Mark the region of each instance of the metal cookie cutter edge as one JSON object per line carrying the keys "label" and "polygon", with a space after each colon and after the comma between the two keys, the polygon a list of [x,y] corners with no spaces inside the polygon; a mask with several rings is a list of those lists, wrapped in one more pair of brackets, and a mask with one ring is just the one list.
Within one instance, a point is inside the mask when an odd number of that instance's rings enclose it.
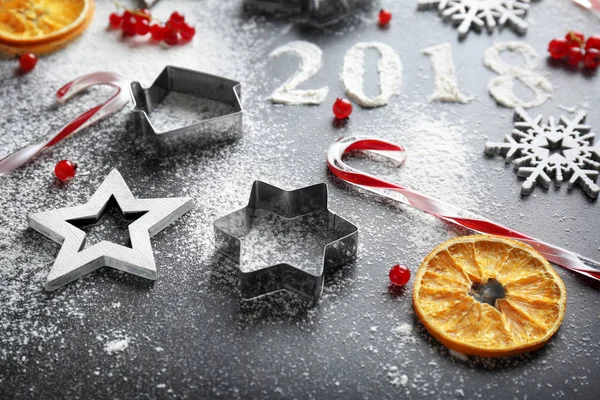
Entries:
{"label": "metal cookie cutter edge", "polygon": [[[325,269],[343,265],[356,257],[358,244],[358,227],[328,209],[328,187],[326,183],[322,183],[290,191],[287,191],[257,180],[253,184],[249,202],[247,206],[214,221],[215,245],[220,252],[237,263],[241,276],[241,293],[244,300],[248,300],[283,290],[291,291],[311,300],[316,304],[322,295]],[[334,239],[324,247],[323,264],[315,275],[286,263],[265,266],[253,271],[245,271],[241,263],[241,238],[249,233],[254,215],[259,208],[287,218],[294,218],[317,212],[326,213],[328,230]]]}
{"label": "metal cookie cutter edge", "polygon": [[[166,66],[150,87],[144,89],[139,82],[135,81],[130,84],[130,92],[133,103],[132,112],[137,130],[150,135],[162,143],[179,145],[184,143],[201,145],[226,141],[232,141],[241,138],[243,131],[242,122],[243,110],[241,102],[241,83],[233,80],[201,72],[173,66]],[[157,132],[150,120],[149,116],[171,91],[181,93],[188,94],[229,104],[234,107],[234,112],[216,117],[200,121],[194,124],[162,132]]]}
{"label": "metal cookie cutter edge", "polygon": [[281,14],[285,16],[290,16],[298,22],[319,28],[323,28],[336,23],[348,16],[352,7],[347,0],[290,0],[286,1],[266,0],[244,0],[244,7],[248,9],[254,8],[264,13],[273,14]]}

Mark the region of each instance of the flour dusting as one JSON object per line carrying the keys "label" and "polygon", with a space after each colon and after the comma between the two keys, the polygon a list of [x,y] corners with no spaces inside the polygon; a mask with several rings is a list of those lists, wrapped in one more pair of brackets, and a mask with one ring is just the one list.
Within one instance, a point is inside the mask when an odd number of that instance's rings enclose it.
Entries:
{"label": "flour dusting", "polygon": [[[509,42],[497,43],[486,50],[484,54],[484,63],[487,67],[500,74],[500,76],[491,79],[488,86],[489,94],[500,104],[509,108],[514,108],[520,106],[524,108],[528,108],[537,106],[543,103],[550,98],[553,92],[553,87],[549,80],[535,72],[538,55],[530,45],[524,42]],[[535,93],[535,98],[530,101],[525,101],[519,98],[514,92],[514,83],[517,78],[530,88]],[[500,58],[500,52],[508,51],[521,54],[524,58],[525,63],[522,65],[511,65],[507,63]]]}
{"label": "flour dusting", "polygon": [[469,357],[465,354],[464,353],[453,350],[449,350],[449,354],[454,357],[464,362],[467,362],[469,359]]}
{"label": "flour dusting", "polygon": [[413,329],[412,325],[404,323],[392,329],[392,331],[401,342],[406,343],[415,343],[416,339],[413,333]]}
{"label": "flour dusting", "polygon": [[330,90],[327,86],[317,89],[302,90],[296,88],[301,84],[318,72],[322,66],[322,50],[317,46],[309,42],[303,41],[293,41],[272,51],[268,57],[272,59],[286,53],[293,54],[300,58],[300,63],[298,68],[292,77],[291,77],[273,92],[271,99],[273,103],[292,105],[311,104],[321,104]]}
{"label": "flour dusting", "polygon": [[401,386],[405,386],[408,382],[408,376],[400,371],[398,367],[396,366],[388,366],[388,369],[387,376],[389,379],[389,383],[397,387]]}
{"label": "flour dusting", "polygon": [[218,101],[199,97],[194,95],[176,92],[170,92],[149,116],[156,132],[161,133],[185,127],[199,123],[206,120],[233,113],[236,111],[233,105]]}
{"label": "flour dusting", "polygon": [[107,354],[112,355],[116,353],[120,353],[122,352],[129,347],[130,339],[128,338],[123,338],[121,339],[117,339],[110,341],[105,344],[103,349]]}
{"label": "flour dusting", "polygon": [[450,43],[441,43],[441,44],[424,49],[422,53],[431,56],[431,60],[435,82],[435,93],[430,97],[430,101],[453,102],[466,104],[474,99],[470,96],[466,96],[459,91],[457,80],[455,66],[452,58],[451,47]]}
{"label": "flour dusting", "polygon": [[[394,95],[399,93],[401,87],[403,74],[403,69],[401,61],[395,50],[388,45],[378,42],[359,42],[346,52],[341,79],[347,96],[361,106],[367,108],[379,107],[387,104],[390,98]],[[370,48],[375,49],[379,52],[380,56],[378,63],[379,83],[380,94],[377,97],[371,98],[364,93],[365,50]]]}
{"label": "flour dusting", "polygon": [[282,263],[286,263],[314,275],[319,275],[323,268],[324,247],[334,239],[328,234],[328,216],[323,213],[314,213],[295,218],[287,218],[258,208],[254,214],[250,231],[241,240],[240,268],[245,272],[250,272]]}

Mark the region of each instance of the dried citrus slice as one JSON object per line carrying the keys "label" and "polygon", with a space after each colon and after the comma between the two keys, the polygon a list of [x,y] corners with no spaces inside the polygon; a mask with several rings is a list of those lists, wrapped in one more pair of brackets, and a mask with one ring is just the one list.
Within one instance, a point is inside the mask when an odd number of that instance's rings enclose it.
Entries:
{"label": "dried citrus slice", "polygon": [[52,51],[68,43],[81,33],[89,24],[93,16],[95,5],[94,0],[0,0],[0,50],[11,53],[32,52],[38,54]]}
{"label": "dried citrus slice", "polygon": [[533,248],[520,242],[494,236],[474,235],[456,238],[440,244],[424,259],[416,275],[413,292],[413,301],[415,312],[430,334],[447,347],[466,354],[485,357],[501,357],[534,350],[543,346],[559,328],[563,320],[566,306],[566,289],[561,279],[546,260]]}

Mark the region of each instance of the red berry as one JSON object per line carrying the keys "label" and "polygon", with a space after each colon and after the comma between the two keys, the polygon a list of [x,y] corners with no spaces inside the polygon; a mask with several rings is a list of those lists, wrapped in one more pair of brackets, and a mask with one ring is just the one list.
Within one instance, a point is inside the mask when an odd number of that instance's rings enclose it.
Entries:
{"label": "red berry", "polygon": [[125,36],[135,36],[136,34],[136,26],[137,22],[135,18],[134,17],[130,17],[127,19],[123,19],[121,26],[122,31]]}
{"label": "red berry", "polygon": [[345,99],[337,98],[333,106],[333,112],[337,119],[343,119],[348,118],[351,114],[353,109],[352,105],[349,101]]}
{"label": "red berry", "polygon": [[140,9],[135,12],[134,16],[137,21],[145,20],[149,22],[151,18],[151,14],[149,10],[147,9]]}
{"label": "red berry", "polygon": [[565,37],[569,42],[570,45],[582,46],[583,45],[585,41],[585,37],[581,32],[575,31],[569,31],[565,36]]}
{"label": "red berry", "polygon": [[154,24],[150,27],[150,31],[152,38],[156,41],[162,41],[164,37],[165,33],[165,29],[161,26],[158,24]]}
{"label": "red berry", "polygon": [[164,42],[170,45],[176,45],[179,41],[179,36],[178,31],[170,27],[166,27],[164,34],[164,39],[163,37]]}
{"label": "red berry", "polygon": [[195,35],[196,31],[194,27],[185,23],[184,23],[182,27],[180,29],[180,33],[182,40],[188,41],[192,39]]}
{"label": "red berry", "polygon": [[76,170],[78,165],[68,160],[60,160],[55,166],[54,171],[55,175],[58,179],[62,181],[66,181],[72,179],[75,175]]}
{"label": "red berry", "polygon": [[411,274],[409,269],[405,265],[397,264],[390,269],[389,274],[389,278],[393,285],[402,286],[406,284],[410,279]]}
{"label": "red berry", "polygon": [[563,38],[556,38],[549,42],[548,50],[552,58],[560,59],[566,56],[568,52],[569,48],[569,43],[567,39]]}
{"label": "red berry", "polygon": [[584,65],[586,68],[597,69],[600,64],[600,50],[595,48],[591,48],[589,49],[588,49],[584,57]]}
{"label": "red berry", "polygon": [[22,54],[19,58],[19,63],[22,70],[27,72],[32,70],[35,66],[38,60],[38,58],[35,54],[31,53],[24,53],[26,54]]}
{"label": "red berry", "polygon": [[591,36],[587,39],[585,47],[586,51],[591,48],[592,48],[600,50],[600,35],[594,35],[592,36]]}
{"label": "red berry", "polygon": [[173,12],[170,17],[169,20],[169,25],[174,28],[181,28],[185,22],[185,17],[181,14],[177,12]]}
{"label": "red berry", "polygon": [[382,9],[381,9],[378,16],[380,25],[383,26],[387,25],[391,20],[392,18],[392,13],[386,10]]}
{"label": "red berry", "polygon": [[566,57],[567,63],[570,65],[575,66],[579,64],[583,58],[583,54],[581,49],[578,47],[570,47],[568,50]]}
{"label": "red berry", "polygon": [[124,11],[124,12],[122,16],[122,20],[128,20],[133,16],[131,12],[128,10]]}
{"label": "red berry", "polygon": [[176,11],[170,15],[169,21],[177,21],[184,22],[185,20],[185,19],[184,15]]}
{"label": "red berry", "polygon": [[111,13],[109,17],[109,21],[110,27],[114,29],[118,29],[120,26],[122,21],[122,17],[115,13]]}
{"label": "red berry", "polygon": [[137,35],[143,36],[150,32],[150,26],[147,20],[143,19],[138,19],[135,25],[135,30]]}

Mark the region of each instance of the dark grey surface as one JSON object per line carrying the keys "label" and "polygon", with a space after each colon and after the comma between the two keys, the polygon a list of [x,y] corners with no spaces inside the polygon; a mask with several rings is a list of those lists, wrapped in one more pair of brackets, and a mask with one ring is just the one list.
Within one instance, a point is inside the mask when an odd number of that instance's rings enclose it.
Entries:
{"label": "dark grey surface", "polygon": [[[371,398],[481,398],[498,399],[595,398],[598,391],[599,348],[598,285],[557,268],[568,289],[567,313],[562,328],[545,348],[530,354],[494,361],[472,358],[463,363],[425,333],[412,311],[411,288],[389,292],[387,271],[396,261],[406,262],[413,273],[431,248],[454,234],[433,218],[356,191],[331,178],[325,168],[325,151],[339,135],[373,134],[410,144],[425,142],[410,129],[416,117],[462,126],[462,143],[423,169],[421,190],[454,201],[451,187],[466,194],[456,200],[466,207],[514,228],[599,260],[599,203],[589,201],[581,190],[534,190],[532,197],[520,198],[520,180],[502,160],[483,157],[485,140],[501,140],[512,128],[512,111],[496,105],[486,92],[487,81],[496,75],[481,64],[484,50],[497,41],[525,40],[540,53],[540,69],[554,85],[554,97],[530,113],[565,114],[558,106],[577,106],[588,102],[588,123],[600,131],[598,74],[587,74],[545,61],[546,43],[571,25],[587,33],[599,31],[599,21],[566,1],[541,1],[531,5],[529,34],[521,38],[509,30],[471,36],[459,43],[456,32],[431,12],[418,12],[414,3],[384,2],[395,13],[390,29],[380,30],[375,23],[377,7],[328,32],[309,30],[242,13],[238,2],[202,1],[198,2],[159,2],[154,12],[164,15],[177,8],[197,24],[198,34],[193,44],[172,49],[118,40],[118,35],[103,30],[112,6],[101,1],[89,32],[64,50],[42,58],[33,73],[21,76],[13,59],[0,60],[0,148],[4,154],[51,130],[106,96],[105,90],[95,90],[64,106],[54,106],[53,92],[70,79],[98,69],[115,70],[148,86],[166,64],[195,68],[243,81],[245,137],[239,143],[200,151],[160,152],[135,134],[128,110],[60,144],[25,167],[0,180],[0,398]],[[319,306],[308,310],[285,293],[251,303],[241,303],[234,267],[216,254],[211,244],[213,220],[246,204],[252,181],[258,178],[291,189],[323,181],[329,182],[331,208],[361,228],[358,261],[327,277],[325,295]],[[41,286],[59,248],[26,227],[26,213],[85,202],[111,168],[118,168],[137,197],[192,196],[199,207],[152,239],[160,278],[155,284],[111,270],[101,270],[57,292],[46,293]],[[344,94],[338,80],[344,54],[356,41],[384,41],[398,52],[404,64],[403,92],[387,106],[368,111],[357,107],[348,123],[337,126],[329,109],[335,97]],[[276,47],[298,38],[318,44],[324,50],[323,69],[302,87],[330,86],[329,95],[323,105],[310,107],[272,106],[266,98],[296,67],[292,57],[268,61],[267,54]],[[420,50],[443,41],[451,42],[461,90],[478,98],[468,105],[426,103],[433,90],[429,61]],[[69,185],[58,185],[50,174],[54,163],[64,157],[80,162],[80,174]],[[129,347],[119,354],[107,354],[102,348],[109,340],[129,337]],[[408,377],[406,386],[391,385],[390,366]],[[414,336],[397,337],[391,330],[405,323],[414,326]],[[464,160],[466,173],[456,177],[447,165],[453,159]],[[375,75],[369,73],[365,83],[367,94],[376,94]],[[376,67],[374,53],[368,53],[367,69]],[[393,179],[408,178],[392,170]],[[355,165],[371,164],[366,160],[357,160]]]}

